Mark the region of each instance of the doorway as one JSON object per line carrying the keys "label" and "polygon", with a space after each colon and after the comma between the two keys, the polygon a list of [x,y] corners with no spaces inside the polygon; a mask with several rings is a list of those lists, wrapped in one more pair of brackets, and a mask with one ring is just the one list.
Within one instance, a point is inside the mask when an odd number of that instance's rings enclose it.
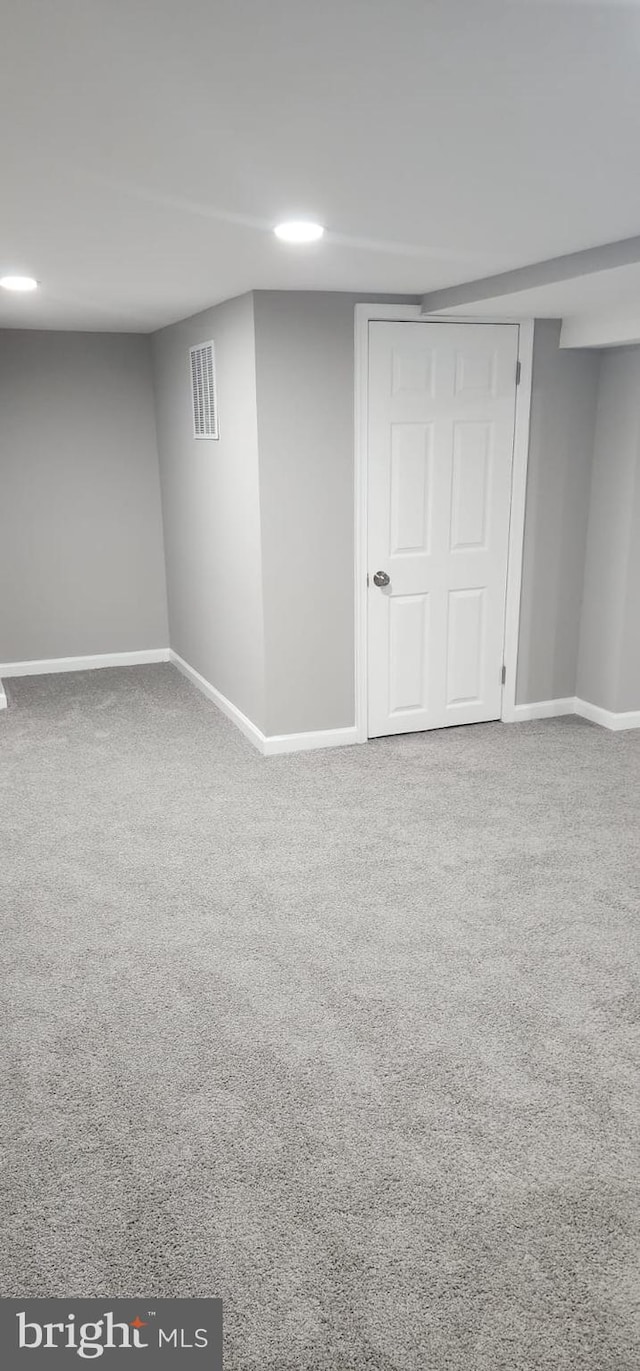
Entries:
{"label": "doorway", "polygon": [[[360,543],[366,567],[366,598],[359,597],[365,662],[360,661],[360,736],[373,737],[505,718],[505,677],[512,672],[510,697],[515,701],[515,674],[527,448],[520,440],[520,464],[516,471],[521,340],[519,324],[374,318],[366,319],[366,409],[360,394],[360,414],[365,423],[364,454],[360,432]],[[517,589],[512,663],[507,660],[509,603]],[[520,490],[522,509],[514,509],[514,497]]]}

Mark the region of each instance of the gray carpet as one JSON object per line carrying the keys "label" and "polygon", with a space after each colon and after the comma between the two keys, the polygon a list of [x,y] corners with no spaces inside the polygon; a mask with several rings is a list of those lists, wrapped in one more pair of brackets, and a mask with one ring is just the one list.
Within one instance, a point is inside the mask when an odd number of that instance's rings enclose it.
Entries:
{"label": "gray carpet", "polygon": [[0,719],[4,1002],[0,1286],[4,1295],[223,1295],[225,1303],[227,1371],[634,1371],[640,1363],[638,1143],[640,1138],[638,940],[640,732],[614,735],[574,718],[513,726],[487,725],[265,760],[169,665],[9,681],[10,708]]}

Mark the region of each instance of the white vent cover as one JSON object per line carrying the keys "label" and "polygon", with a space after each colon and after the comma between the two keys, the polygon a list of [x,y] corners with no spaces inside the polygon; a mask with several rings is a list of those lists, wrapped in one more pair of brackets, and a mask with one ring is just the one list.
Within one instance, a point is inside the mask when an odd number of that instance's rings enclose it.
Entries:
{"label": "white vent cover", "polygon": [[214,345],[213,340],[190,348],[194,438],[199,439],[212,439],[216,441],[219,437]]}

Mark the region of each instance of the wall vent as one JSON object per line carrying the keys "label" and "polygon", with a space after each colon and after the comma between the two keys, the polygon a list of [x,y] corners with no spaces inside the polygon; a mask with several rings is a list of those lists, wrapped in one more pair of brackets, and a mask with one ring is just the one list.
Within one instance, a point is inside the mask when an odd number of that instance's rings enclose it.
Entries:
{"label": "wall vent", "polygon": [[219,436],[217,394],[215,367],[214,342],[210,341],[190,348],[193,418],[193,432],[196,439],[218,440]]}

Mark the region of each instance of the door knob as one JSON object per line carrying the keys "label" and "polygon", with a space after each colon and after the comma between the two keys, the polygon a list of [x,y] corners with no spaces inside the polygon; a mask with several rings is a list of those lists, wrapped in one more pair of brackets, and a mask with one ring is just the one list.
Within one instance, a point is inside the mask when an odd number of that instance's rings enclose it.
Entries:
{"label": "door knob", "polygon": [[373,582],[378,587],[384,587],[390,585],[390,576],[384,571],[377,571],[373,576]]}

